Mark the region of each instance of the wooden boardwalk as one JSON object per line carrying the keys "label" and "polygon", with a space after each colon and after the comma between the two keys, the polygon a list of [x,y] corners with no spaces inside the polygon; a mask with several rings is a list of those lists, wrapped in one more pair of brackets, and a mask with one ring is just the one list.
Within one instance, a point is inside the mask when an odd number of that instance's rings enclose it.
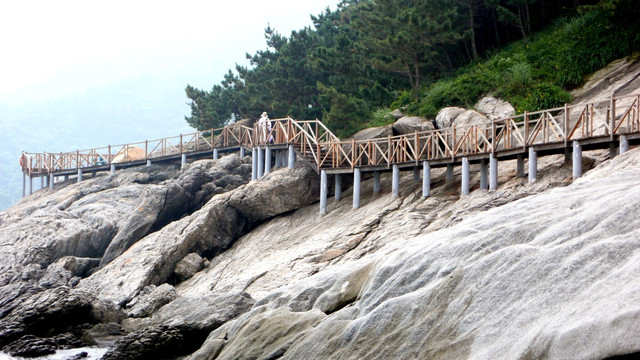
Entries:
{"label": "wooden boardwalk", "polygon": [[[52,188],[56,177],[77,175],[80,181],[84,172],[114,171],[119,168],[148,165],[157,162],[178,161],[185,162],[187,158],[217,157],[219,153],[234,151],[252,151],[255,178],[269,171],[275,159],[275,166],[283,166],[286,152],[294,152],[294,156],[307,161],[324,177],[328,174],[354,174],[363,171],[396,171],[400,169],[463,165],[501,159],[518,159],[520,163],[524,157],[563,153],[584,149],[611,148],[613,156],[619,143],[625,150],[629,143],[640,140],[640,94],[612,99],[605,102],[571,105],[524,114],[464,127],[460,126],[388,137],[362,140],[340,140],[319,120],[300,121],[289,118],[271,120],[272,128],[268,131],[257,124],[252,128],[236,125],[162,139],[62,153],[22,153],[20,163],[25,179],[29,178],[29,188],[32,178],[42,177],[42,183]],[[263,163],[259,164],[260,155]],[[26,191],[23,185],[23,196]]]}

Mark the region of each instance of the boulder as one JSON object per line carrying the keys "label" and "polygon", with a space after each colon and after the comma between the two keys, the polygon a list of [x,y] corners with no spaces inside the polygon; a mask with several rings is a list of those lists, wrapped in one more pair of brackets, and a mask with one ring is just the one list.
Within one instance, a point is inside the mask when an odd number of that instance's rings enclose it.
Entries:
{"label": "boulder", "polygon": [[166,304],[176,299],[178,296],[173,286],[165,283],[157,287],[152,285],[145,288],[131,303],[126,306],[131,308],[127,312],[128,316],[136,318],[149,316]]}
{"label": "boulder", "polygon": [[143,328],[135,331],[117,341],[111,349],[104,355],[103,359],[142,358],[154,358],[189,354],[200,347],[209,333],[229,321],[248,311],[253,305],[255,301],[246,293],[226,295],[210,295],[199,298],[179,298],[164,306],[152,317],[150,323]]}
{"label": "boulder", "polygon": [[181,282],[191,277],[196,273],[202,269],[204,265],[204,259],[195,253],[190,253],[177,263],[174,272],[177,281]]}
{"label": "boulder", "polygon": [[457,128],[463,128],[471,126],[477,126],[490,125],[491,121],[486,117],[478,112],[474,110],[466,110],[458,115],[451,124]]}
{"label": "boulder", "polygon": [[364,140],[378,138],[384,138],[389,136],[393,136],[393,129],[392,125],[388,125],[384,126],[368,128],[364,129],[352,135],[348,139],[360,140]]}
{"label": "boulder", "polygon": [[435,120],[437,129],[443,129],[451,127],[455,119],[462,113],[466,111],[466,109],[458,107],[445,107],[439,111]]}
{"label": "boulder", "polygon": [[396,109],[392,111],[391,111],[390,115],[394,117],[395,120],[397,120],[407,115],[400,110],[401,109]]}
{"label": "boulder", "polygon": [[215,196],[204,206],[192,214],[170,224],[140,240],[106,266],[80,282],[77,287],[92,292],[102,299],[113,302],[122,306],[132,300],[145,286],[161,284],[170,280],[177,263],[189,253],[196,252],[208,257],[213,257],[230,247],[236,239],[266,219],[294,210],[317,201],[319,192],[319,178],[313,169],[301,163],[294,170],[275,171],[258,181],[254,181],[226,193]]}
{"label": "boulder", "polygon": [[416,132],[422,132],[435,129],[433,122],[424,118],[416,116],[405,116],[397,120],[393,125],[393,130],[394,134],[399,135],[408,134],[412,134]]}
{"label": "boulder", "polygon": [[474,106],[476,110],[487,117],[491,120],[495,120],[507,118],[511,116],[515,115],[515,110],[511,104],[505,101],[491,96],[487,96],[479,100]]}

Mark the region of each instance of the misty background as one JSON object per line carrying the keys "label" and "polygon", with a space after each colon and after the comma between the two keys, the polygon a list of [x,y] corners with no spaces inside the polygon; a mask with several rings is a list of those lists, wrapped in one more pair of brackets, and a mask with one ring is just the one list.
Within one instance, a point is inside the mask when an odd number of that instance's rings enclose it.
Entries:
{"label": "misty background", "polygon": [[[207,90],[222,80],[224,74],[236,64],[248,65],[245,55],[266,48],[264,30],[268,25],[285,35],[312,24],[310,16],[319,14],[328,6],[335,8],[334,0],[311,0],[302,2],[293,0],[213,2],[205,1],[111,1],[102,3],[64,0],[55,2],[43,1],[13,2],[0,4],[0,26],[2,55],[0,64],[0,211],[20,200],[22,192],[22,174],[18,163],[21,152],[65,152],[154,139],[193,132],[184,119],[190,112],[184,90],[187,84]],[[34,179],[34,189],[40,188],[40,179]]]}

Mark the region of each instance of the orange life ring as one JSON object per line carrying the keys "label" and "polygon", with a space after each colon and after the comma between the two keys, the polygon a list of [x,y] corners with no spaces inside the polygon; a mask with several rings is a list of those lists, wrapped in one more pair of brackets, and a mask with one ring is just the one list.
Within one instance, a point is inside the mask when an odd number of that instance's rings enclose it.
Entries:
{"label": "orange life ring", "polygon": [[25,165],[25,160],[23,154],[21,157],[20,155],[19,163],[21,167],[24,167]]}

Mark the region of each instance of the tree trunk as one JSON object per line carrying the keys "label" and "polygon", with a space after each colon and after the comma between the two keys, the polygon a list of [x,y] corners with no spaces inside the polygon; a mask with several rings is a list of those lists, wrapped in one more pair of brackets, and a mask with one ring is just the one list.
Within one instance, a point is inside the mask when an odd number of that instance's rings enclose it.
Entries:
{"label": "tree trunk", "polygon": [[473,60],[477,60],[479,58],[477,50],[475,35],[475,31],[474,27],[475,27],[473,5],[473,0],[470,0],[468,4],[469,4],[468,11],[469,9],[469,26],[471,37],[471,42],[472,56]]}

